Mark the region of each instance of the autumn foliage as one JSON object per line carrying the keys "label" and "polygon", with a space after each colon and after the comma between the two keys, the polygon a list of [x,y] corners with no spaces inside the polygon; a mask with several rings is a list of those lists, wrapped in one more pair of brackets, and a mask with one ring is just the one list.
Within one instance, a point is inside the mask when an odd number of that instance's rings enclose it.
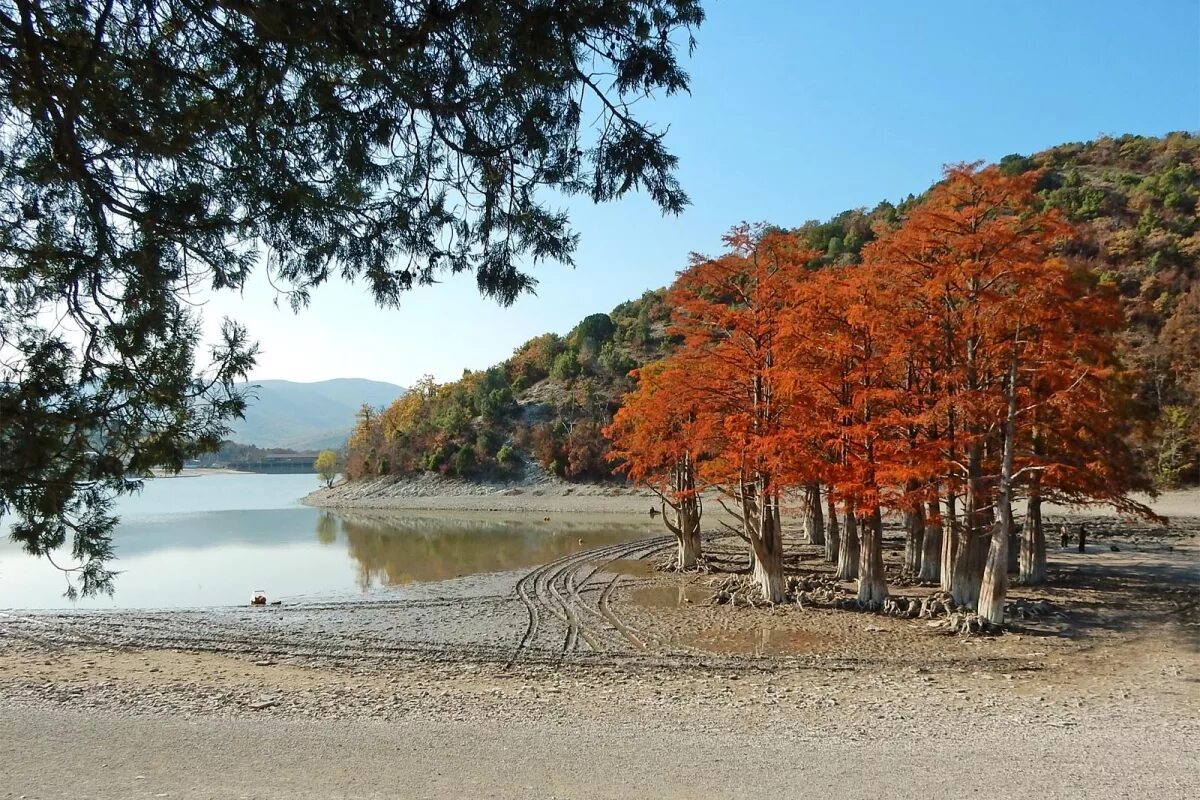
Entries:
{"label": "autumn foliage", "polygon": [[[1117,296],[1071,258],[1075,230],[1058,211],[1044,208],[1033,192],[1040,173],[1013,174],[968,164],[947,169],[944,181],[892,228],[878,230],[860,265],[826,266],[796,233],[739,225],[726,238],[727,252],[715,258],[695,257],[668,294],[673,328],[683,344],[663,362],[641,371],[641,380],[610,429],[615,456],[631,479],[655,487],[671,504],[707,491],[727,503],[748,546],[756,578],[766,599],[777,603],[785,597],[780,509],[785,499],[807,485],[822,484],[847,533],[858,532],[858,551],[842,571],[857,576],[859,604],[876,609],[889,597],[882,561],[883,517],[893,514],[905,518],[909,569],[948,588],[959,604],[976,607],[985,623],[1002,623],[1010,548],[1020,548],[1020,578],[1033,583],[1044,578],[1044,538],[1040,529],[1040,504],[1045,498],[1110,504],[1127,513],[1149,514],[1128,493],[1147,487],[1128,444],[1130,384],[1114,353],[1121,317]],[[675,480],[682,463],[690,469],[688,482]]]}

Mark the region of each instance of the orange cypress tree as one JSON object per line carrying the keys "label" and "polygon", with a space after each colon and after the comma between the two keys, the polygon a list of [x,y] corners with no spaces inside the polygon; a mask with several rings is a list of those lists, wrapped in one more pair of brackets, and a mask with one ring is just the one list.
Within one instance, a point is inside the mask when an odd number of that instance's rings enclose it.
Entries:
{"label": "orange cypress tree", "polygon": [[[1056,482],[1076,493],[1131,509],[1126,494],[1132,486],[1127,460],[1110,436],[1096,457],[1106,465],[1084,480],[1066,431],[1079,430],[1080,421],[1120,411],[1110,352],[1117,311],[1112,302],[1074,277],[1062,254],[1074,231],[1056,211],[1041,208],[1033,190],[1039,173],[1005,176],[997,168],[949,167],[945,179],[896,231],[884,235],[864,251],[865,269],[876,271],[897,288],[903,309],[890,317],[902,321],[916,350],[929,353],[929,385],[937,389],[916,420],[938,435],[919,468],[942,473],[950,528],[942,546],[953,554],[948,584],[958,603],[976,605],[987,622],[1002,623],[1009,549],[1015,528],[1013,507],[1018,490],[1036,476],[1037,491],[1044,494]],[[961,486],[965,507],[960,519],[956,503]]]}
{"label": "orange cypress tree", "polygon": [[687,376],[680,402],[692,402],[718,444],[712,458],[699,465],[701,478],[735,502],[741,533],[750,547],[756,580],[768,602],[782,602],[785,594],[780,508],[781,492],[812,479],[810,461],[798,459],[786,430],[794,399],[779,361],[780,327],[794,298],[793,287],[808,276],[806,265],[819,257],[792,234],[744,225],[733,228],[724,240],[730,251],[717,258],[693,257],[692,265],[678,277],[667,298],[673,308],[672,331],[684,340],[681,349],[668,360]]}
{"label": "orange cypress tree", "polygon": [[1040,506],[1043,499],[1074,505],[1108,504],[1122,514],[1158,520],[1149,508],[1128,498],[1131,491],[1152,491],[1152,484],[1143,464],[1128,444],[1132,422],[1130,381],[1116,357],[1116,336],[1123,322],[1118,299],[1112,288],[1097,283],[1091,275],[1063,264],[1056,270],[1053,264],[1035,290],[1042,295],[1040,303],[1025,318],[1026,331],[1020,354],[1019,396],[1014,414],[1013,486],[1024,488],[1028,498],[1026,524],[1022,530],[1019,561],[1020,578],[1023,583],[1037,584],[1045,579],[1045,541],[1041,526]]}
{"label": "orange cypress tree", "polygon": [[711,437],[706,427],[712,423],[711,416],[698,413],[694,393],[689,392],[686,377],[677,366],[656,362],[634,372],[638,380],[637,388],[626,396],[612,423],[604,432],[614,442],[610,456],[633,483],[650,488],[660,498],[664,523],[677,539],[677,569],[694,569],[701,554],[701,523],[703,508],[698,478],[698,467],[708,456],[712,448]]}
{"label": "orange cypress tree", "polygon": [[1024,307],[1033,299],[1030,290],[1043,276],[1045,265],[1071,230],[1056,212],[1038,210],[1033,190],[1037,173],[1007,177],[994,168],[981,170],[971,165],[948,168],[945,181],[911,212],[898,229],[884,235],[864,251],[865,268],[883,272],[905,300],[904,320],[910,327],[908,335],[919,350],[929,353],[931,385],[939,392],[922,421],[935,424],[940,436],[937,468],[943,469],[948,520],[952,525],[959,519],[957,505],[959,486],[965,491],[962,524],[952,529],[942,545],[954,553],[948,584],[958,603],[974,605],[978,599],[995,516],[993,501],[1002,459],[997,457],[1002,448],[988,446],[1006,417],[1006,389],[1013,337]]}

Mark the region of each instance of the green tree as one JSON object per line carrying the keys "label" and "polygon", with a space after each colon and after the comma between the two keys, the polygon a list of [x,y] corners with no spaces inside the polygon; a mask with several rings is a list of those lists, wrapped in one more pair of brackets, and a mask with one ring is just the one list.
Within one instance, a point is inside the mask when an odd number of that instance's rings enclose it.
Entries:
{"label": "green tree", "polygon": [[585,317],[568,336],[568,341],[577,346],[582,346],[586,343],[594,346],[596,349],[611,338],[615,330],[614,324],[609,314],[597,313]]}
{"label": "green tree", "polygon": [[197,287],[238,290],[260,264],[298,309],[330,275],[365,281],[380,304],[393,307],[413,285],[433,283],[441,272],[474,271],[480,291],[506,305],[535,283],[518,265],[551,259],[570,263],[577,237],[558,205],[559,192],[605,202],[642,189],[667,213],[686,205],[662,131],[635,116],[632,104],[648,94],[687,91],[688,80],[676,57],[704,16],[698,0],[567,0],[551,3],[310,0],[299,9],[292,0],[158,3],[145,0],[18,0],[0,5],[0,131],[0,351],[0,517],[15,516],[12,534],[33,555],[47,555],[69,541],[83,594],[111,590],[111,502],[156,464],[178,469],[185,459],[216,447],[247,402],[236,383],[253,365],[255,348],[244,329],[229,321],[206,363],[195,363],[200,331],[189,296]]}
{"label": "green tree", "polygon": [[476,409],[488,422],[494,422],[503,418],[513,405],[513,395],[512,390],[503,368],[499,367],[492,367],[485,371],[475,387],[474,394],[474,401]]}
{"label": "green tree", "polygon": [[322,481],[324,481],[327,487],[331,487],[339,472],[339,462],[337,454],[333,451],[327,449],[320,452],[314,462],[314,468]]}

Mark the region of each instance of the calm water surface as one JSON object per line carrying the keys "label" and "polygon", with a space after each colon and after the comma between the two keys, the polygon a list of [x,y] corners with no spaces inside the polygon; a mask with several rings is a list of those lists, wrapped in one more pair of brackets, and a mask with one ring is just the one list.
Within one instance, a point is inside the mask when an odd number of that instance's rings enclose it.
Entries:
{"label": "calm water surface", "polygon": [[256,590],[264,591],[270,600],[297,601],[385,597],[406,585],[531,567],[577,550],[648,535],[648,525],[609,520],[573,523],[564,518],[542,521],[542,515],[504,518],[492,514],[457,518],[410,513],[337,515],[300,505],[299,498],[318,486],[314,475],[209,475],[150,480],[141,494],[122,499],[119,510],[122,522],[114,535],[118,558],[115,596],[69,602],[63,596],[65,578],[47,562],[26,556],[5,534],[0,538],[0,608],[153,608],[237,605],[246,603]]}

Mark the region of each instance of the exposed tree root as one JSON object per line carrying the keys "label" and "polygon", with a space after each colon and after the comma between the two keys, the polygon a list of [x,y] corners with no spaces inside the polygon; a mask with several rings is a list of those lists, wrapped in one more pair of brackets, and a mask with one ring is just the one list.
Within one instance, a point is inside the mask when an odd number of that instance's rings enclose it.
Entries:
{"label": "exposed tree root", "polygon": [[697,559],[695,566],[687,568],[679,568],[677,556],[673,552],[668,555],[653,562],[653,569],[658,572],[685,574],[710,574],[728,572],[725,568],[713,563],[706,555],[700,555]]}
{"label": "exposed tree root", "polygon": [[[935,619],[928,624],[932,628],[957,635],[994,635],[1008,630],[1012,626],[991,624],[978,615],[973,608],[962,606],[955,607],[948,593],[939,593],[927,599],[920,616]],[[1054,605],[1045,600],[1033,600],[1017,599],[1005,605],[1005,618],[1011,620],[1037,621],[1065,616]]]}
{"label": "exposed tree root", "polygon": [[1019,599],[1005,604],[1005,618],[1036,621],[1049,618],[1061,618],[1065,615],[1047,600],[1029,600]]}
{"label": "exposed tree root", "polygon": [[909,572],[904,572],[896,574],[890,574],[886,577],[889,587],[900,587],[929,586],[934,585],[938,582],[923,580],[917,575]]}
{"label": "exposed tree root", "polygon": [[[821,608],[872,612],[903,619],[926,619],[930,628],[950,634],[963,635],[992,635],[1003,632],[1007,626],[992,625],[978,615],[973,607],[956,605],[950,592],[939,591],[924,597],[889,596],[881,605],[866,607],[837,581],[827,574],[788,576],[786,604],[794,604],[804,608]],[[725,573],[709,582],[714,588],[711,604],[758,608],[771,606],[762,597],[758,584],[749,575]],[[1005,615],[1010,620],[1035,621],[1062,617],[1063,613],[1048,601],[1017,599],[1006,604]],[[701,570],[712,571],[706,564]],[[913,578],[912,584],[921,583]]]}
{"label": "exposed tree root", "polygon": [[994,634],[1003,631],[1002,626],[993,626],[972,610],[960,610],[951,613],[945,617],[928,623],[929,627],[951,634],[955,634],[964,636]]}

